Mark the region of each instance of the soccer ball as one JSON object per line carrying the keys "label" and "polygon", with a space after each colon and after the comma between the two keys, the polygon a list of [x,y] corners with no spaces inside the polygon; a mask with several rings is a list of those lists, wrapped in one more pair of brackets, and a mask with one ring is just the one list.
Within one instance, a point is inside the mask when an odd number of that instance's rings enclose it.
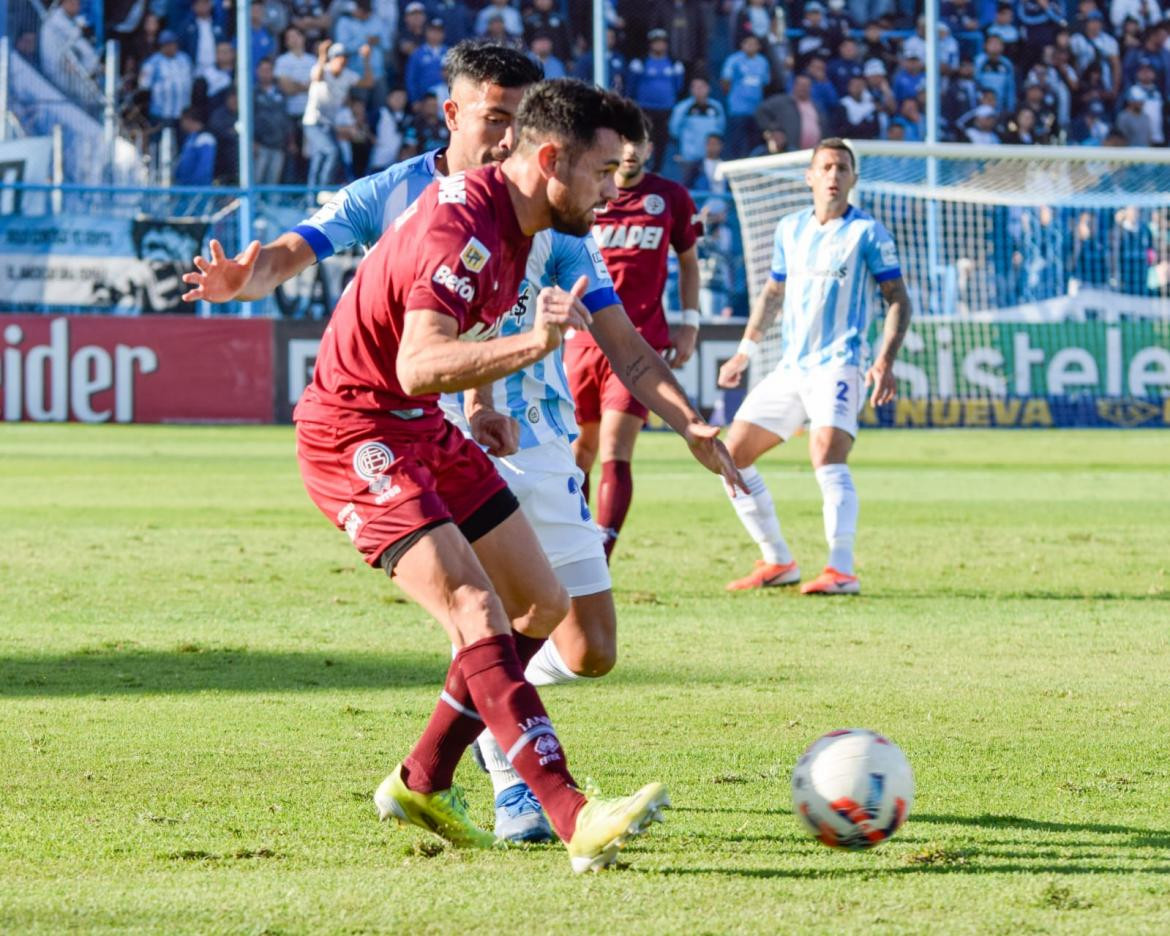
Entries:
{"label": "soccer ball", "polygon": [[915,788],[913,772],[902,751],[885,737],[866,729],[844,729],[830,732],[815,740],[800,757],[792,775],[793,811],[812,835],[827,846],[847,849],[869,849],[890,838],[905,820],[913,804]]}

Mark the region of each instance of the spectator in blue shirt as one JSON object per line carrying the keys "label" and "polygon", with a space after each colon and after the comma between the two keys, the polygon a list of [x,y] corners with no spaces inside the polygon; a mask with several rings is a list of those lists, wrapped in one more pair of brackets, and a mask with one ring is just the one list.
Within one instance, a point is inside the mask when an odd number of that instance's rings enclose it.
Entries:
{"label": "spectator in blue shirt", "polygon": [[649,53],[645,59],[634,59],[629,63],[627,92],[644,110],[651,123],[651,139],[653,150],[651,170],[660,173],[669,139],[669,121],[671,112],[683,87],[685,69],[682,63],[671,60],[668,55],[669,37],[665,29],[652,29],[647,34]]}
{"label": "spectator in blue shirt", "polygon": [[187,22],[183,32],[183,49],[191,60],[196,71],[214,66],[215,62],[215,49],[220,42],[227,41],[228,37],[226,32],[213,16],[211,0],[193,0],[191,17]]}
{"label": "spectator in blue shirt", "polygon": [[545,79],[554,79],[566,77],[567,73],[563,62],[553,54],[554,43],[552,37],[544,33],[535,33],[531,39],[529,56],[542,66]]}
{"label": "spectator in blue shirt", "polygon": [[1057,30],[1066,25],[1064,6],[1062,0],[1018,0],[1017,19],[1025,31],[1027,53],[1019,64],[1028,66],[1041,59],[1045,45],[1052,45]]}
{"label": "spectator in blue shirt", "polygon": [[1014,9],[1009,0],[1001,0],[997,8],[994,21],[986,30],[986,34],[998,36],[1003,42],[1002,54],[1010,61],[1014,61],[1017,55],[1022,38],[1021,32],[1015,21]]}
{"label": "spectator in blue shirt", "polygon": [[912,51],[903,58],[901,66],[895,74],[892,84],[893,93],[898,103],[909,98],[915,98],[925,85],[925,76],[922,62],[916,51]]}
{"label": "spectator in blue shirt", "polygon": [[456,0],[433,0],[430,9],[430,18],[437,18],[443,21],[445,28],[445,41],[450,47],[465,39],[475,36],[473,16],[466,3]]}
{"label": "spectator in blue shirt", "polygon": [[976,59],[974,79],[979,90],[990,90],[996,95],[996,108],[999,113],[1014,111],[1016,104],[1016,82],[1013,64],[1002,55],[1003,41],[995,34],[987,36],[984,45],[984,52]]}
{"label": "spectator in blue shirt", "polygon": [[349,67],[360,74],[364,74],[363,60],[356,55],[364,44],[370,47],[369,67],[375,81],[373,93],[380,99],[384,96],[387,79],[387,54],[390,48],[392,32],[389,25],[379,16],[372,13],[371,0],[354,0],[347,15],[338,19],[334,31],[334,40],[346,48],[350,55]]}
{"label": "spectator in blue shirt", "polygon": [[847,94],[850,80],[854,77],[863,77],[863,66],[859,56],[859,49],[856,41],[850,37],[846,37],[840,44],[837,51],[837,56],[828,63],[827,70],[828,76],[838,97],[842,97]]}
{"label": "spectator in blue shirt", "polygon": [[670,137],[675,140],[683,184],[689,188],[693,186],[694,177],[700,170],[707,151],[707,137],[711,135],[722,136],[726,130],[726,118],[722,105],[709,99],[710,85],[704,78],[694,78],[690,85],[691,96],[677,104],[671,114],[669,125]]}
{"label": "spectator in blue shirt", "polygon": [[827,79],[825,58],[819,56],[815,56],[809,59],[805,72],[809,77],[812,83],[812,97],[817,106],[823,111],[831,114],[837,106],[840,96],[831,82]]}
{"label": "spectator in blue shirt", "polygon": [[204,123],[197,111],[188,107],[182,114],[180,121],[180,127],[185,136],[175,168],[175,184],[185,186],[210,186],[213,179],[217,145],[215,137],[204,129]]}
{"label": "spectator in blue shirt", "polygon": [[755,110],[763,100],[764,90],[771,80],[771,73],[768,61],[761,53],[760,39],[752,33],[741,38],[740,50],[725,59],[721,74],[722,86],[727,96],[728,134],[726,153],[727,158],[732,159],[746,155],[752,147],[758,134],[754,118]]}
{"label": "spectator in blue shirt", "polygon": [[427,25],[425,32],[425,43],[412,54],[407,62],[405,81],[408,94],[412,102],[420,100],[431,89],[443,81],[442,68],[444,59],[448,50],[443,41],[445,33],[442,20],[432,19]]}
{"label": "spectator in blue shirt", "polygon": [[[606,30],[606,49],[607,87],[619,93],[625,94],[625,79],[627,68],[625,57],[618,51],[617,34],[615,28],[609,27]],[[593,50],[586,45],[577,57],[574,69],[574,77],[592,84],[594,77]]]}
{"label": "spectator in blue shirt", "polygon": [[477,35],[486,35],[488,31],[488,21],[496,15],[502,17],[506,31],[509,36],[518,37],[523,36],[523,22],[519,11],[512,7],[507,0],[491,0],[490,4],[482,8],[476,18],[475,29]]}
{"label": "spectator in blue shirt", "polygon": [[265,26],[265,6],[262,0],[256,0],[250,6],[251,30],[251,60],[254,65],[268,58],[274,58],[276,53],[276,44],[274,38]]}
{"label": "spectator in blue shirt", "polygon": [[159,51],[150,56],[142,66],[139,79],[139,87],[148,91],[150,96],[149,115],[153,124],[157,126],[175,126],[183,110],[191,104],[194,77],[192,62],[187,54],[179,50],[178,36],[170,29],[162,31],[159,37]]}

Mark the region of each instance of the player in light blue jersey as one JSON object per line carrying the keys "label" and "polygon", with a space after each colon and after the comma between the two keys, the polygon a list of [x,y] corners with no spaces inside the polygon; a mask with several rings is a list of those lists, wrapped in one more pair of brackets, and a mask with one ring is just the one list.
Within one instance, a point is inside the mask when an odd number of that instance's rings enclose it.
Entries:
{"label": "player in light blue jersey", "polygon": [[[616,615],[600,532],[589,516],[571,446],[578,429],[560,349],[541,361],[494,384],[442,402],[445,415],[488,451],[521,505],[572,602],[570,614],[527,666],[527,680],[538,686],[604,675],[616,661]],[[312,263],[355,244],[372,245],[435,178],[507,157],[511,147],[511,121],[524,87],[539,77],[525,77],[522,67],[484,69],[475,56],[486,47],[462,42],[447,61],[452,95],[444,106],[451,132],[449,148],[412,158],[345,187],[321,210],[261,250],[255,243],[231,261],[213,243],[211,260],[195,259],[199,272],[184,276],[194,288],[185,298],[225,302],[233,298],[259,298]],[[575,237],[545,230],[535,236],[517,302],[502,321],[500,336],[531,330],[539,291],[552,285],[576,292],[592,318],[591,333],[633,393],[684,437],[696,459],[731,483],[741,483],[726,449],[690,404],[667,365],[636,332],[621,305],[592,235]],[[479,744],[496,792],[498,836],[531,842],[552,836],[538,803],[489,734]],[[533,66],[524,54],[489,46],[495,58],[509,64],[514,56]]]}
{"label": "player in light blue jersey", "polygon": [[[750,497],[733,497],[733,507],[763,554],[752,573],[727,585],[729,591],[797,583],[800,570],[782,534],[770,493],[754,464],[758,458],[808,424],[810,458],[823,494],[823,520],[830,553],[824,571],[801,588],[805,594],[857,594],[860,590],[853,557],[859,504],[847,460],[858,430],[858,415],[865,402],[864,385],[873,384],[871,400],[875,407],[894,399],[894,362],[909,323],[911,308],[893,239],[879,221],[848,203],[849,194],[857,178],[853,153],[843,141],[831,137],[816,145],[806,179],[813,193],[813,207],[782,217],[776,227],[770,278],[754,304],[738,352],[722,366],[717,383],[724,388],[737,386],[781,306],[781,359],[777,367],[754,387],[736,413],[727,444],[750,490]],[[879,291],[887,304],[883,341],[877,360],[867,369],[869,353],[866,337],[879,307]]]}

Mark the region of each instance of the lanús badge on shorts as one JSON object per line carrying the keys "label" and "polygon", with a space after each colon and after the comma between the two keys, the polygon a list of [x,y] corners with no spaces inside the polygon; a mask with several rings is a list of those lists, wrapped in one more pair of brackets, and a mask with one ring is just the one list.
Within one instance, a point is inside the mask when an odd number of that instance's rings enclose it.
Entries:
{"label": "lan\u00fas badge on shorts", "polygon": [[647,194],[643,200],[643,208],[646,213],[650,215],[657,215],[662,214],[665,210],[666,204],[663,198],[656,194]]}
{"label": "lan\u00fas badge on shorts", "polygon": [[376,504],[382,504],[401,492],[399,485],[393,485],[385,473],[390,467],[394,459],[393,452],[385,444],[378,442],[369,442],[360,446],[355,452],[353,458],[353,468],[360,477],[368,482],[368,491],[376,496]]}

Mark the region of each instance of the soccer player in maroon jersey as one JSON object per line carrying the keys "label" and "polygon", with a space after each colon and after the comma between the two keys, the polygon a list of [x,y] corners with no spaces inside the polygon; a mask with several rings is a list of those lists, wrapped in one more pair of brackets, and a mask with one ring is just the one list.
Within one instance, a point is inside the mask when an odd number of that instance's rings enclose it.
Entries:
{"label": "soccer player in maroon jersey", "polygon": [[[699,319],[698,304],[700,276],[695,246],[701,227],[693,201],[684,187],[644,168],[651,151],[648,131],[643,142],[625,141],[616,180],[619,195],[598,213],[593,233],[628,316],[648,343],[679,369],[690,359],[696,349]],[[589,333],[581,330],[565,346],[565,363],[581,432],[573,444],[577,465],[587,475],[583,491],[588,498],[589,473],[600,454],[601,478],[597,490],[597,522],[603,533],[606,557],[610,557],[632,500],[631,458],[637,438],[649,410],[629,392]],[[674,248],[679,260],[679,293],[684,308],[683,323],[672,338],[661,301],[667,280],[668,249]]]}
{"label": "soccer player in maroon jersey", "polygon": [[452,775],[465,749],[487,725],[540,801],[567,847],[575,872],[611,864],[626,837],[643,831],[668,802],[665,787],[653,782],[627,798],[585,797],[568,771],[566,757],[535,689],[523,677],[524,666],[570,605],[517,502],[481,449],[442,418],[437,395],[483,385],[534,362],[559,345],[567,328],[588,328],[589,314],[580,300],[584,277],[569,292],[553,288],[539,293],[533,330],[489,341],[516,300],[534,233],[548,227],[581,237],[591,228],[595,208],[616,194],[613,178],[623,138],[639,138],[643,128],[636,105],[579,81],[541,82],[526,93],[516,116],[516,149],[504,163],[439,179],[386,231],[362,264],[338,305],[323,339],[312,382],[296,408],[298,458],[307,490],[319,509],[347,534],[372,566],[379,566],[441,623],[457,648],[439,702],[418,744],[374,793],[380,814],[436,832],[459,847],[490,847],[495,838],[472,823]]}

